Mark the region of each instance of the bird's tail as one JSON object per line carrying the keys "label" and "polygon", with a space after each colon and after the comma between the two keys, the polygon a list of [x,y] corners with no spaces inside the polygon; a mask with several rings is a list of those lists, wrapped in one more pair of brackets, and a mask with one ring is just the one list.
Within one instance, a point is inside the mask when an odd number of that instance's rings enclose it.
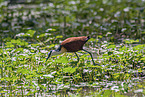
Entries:
{"label": "bird's tail", "polygon": [[87,38],[85,42],[87,42],[90,38],[90,36],[87,36]]}
{"label": "bird's tail", "polygon": [[88,40],[92,37],[89,36],[87,36],[87,40]]}
{"label": "bird's tail", "polygon": [[87,36],[86,43],[90,38],[90,36]]}

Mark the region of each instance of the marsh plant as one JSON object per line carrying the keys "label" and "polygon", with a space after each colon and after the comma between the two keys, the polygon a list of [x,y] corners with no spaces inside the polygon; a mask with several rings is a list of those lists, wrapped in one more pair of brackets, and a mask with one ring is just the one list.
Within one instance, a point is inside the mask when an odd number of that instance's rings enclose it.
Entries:
{"label": "marsh plant", "polygon": [[[113,97],[136,96],[140,97],[145,96],[145,43],[145,33],[144,0],[132,0],[128,1],[122,0],[111,1],[107,0],[52,0],[33,1],[23,3],[13,0],[17,2],[12,2],[0,0],[1,4],[0,5],[0,53],[0,96],[57,96],[84,97],[82,96]],[[53,49],[57,49],[60,43],[66,38],[76,36],[87,36],[90,35],[91,39],[85,44],[84,49],[88,50],[93,53],[94,61],[99,65],[93,65],[90,55],[82,51],[76,52],[79,53],[80,61],[77,63],[77,58],[74,53],[67,53],[56,56],[52,56],[49,60],[45,61],[49,51]]]}

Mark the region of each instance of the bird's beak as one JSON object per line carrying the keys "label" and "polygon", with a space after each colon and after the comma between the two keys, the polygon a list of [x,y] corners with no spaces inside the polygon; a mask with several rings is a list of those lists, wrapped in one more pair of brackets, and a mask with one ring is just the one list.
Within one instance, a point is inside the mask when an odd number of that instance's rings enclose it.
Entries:
{"label": "bird's beak", "polygon": [[51,50],[48,54],[48,58],[47,56],[46,61],[49,59],[52,51]]}

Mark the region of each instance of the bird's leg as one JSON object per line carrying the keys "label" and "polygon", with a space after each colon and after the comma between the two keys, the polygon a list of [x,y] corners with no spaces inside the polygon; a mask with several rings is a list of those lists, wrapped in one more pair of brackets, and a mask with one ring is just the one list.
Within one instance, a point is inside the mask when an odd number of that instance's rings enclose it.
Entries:
{"label": "bird's leg", "polygon": [[90,55],[92,59],[93,64],[95,65],[95,62],[94,62],[92,54],[88,51],[83,49],[83,51],[84,51],[90,54]]}
{"label": "bird's leg", "polygon": [[75,53],[75,54],[77,57],[78,62],[77,60],[78,63],[79,61],[79,57],[76,52]]}

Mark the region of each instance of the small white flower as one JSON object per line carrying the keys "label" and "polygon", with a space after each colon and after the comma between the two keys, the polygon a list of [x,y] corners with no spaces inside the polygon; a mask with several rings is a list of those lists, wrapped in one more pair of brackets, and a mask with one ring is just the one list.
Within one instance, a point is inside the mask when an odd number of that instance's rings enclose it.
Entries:
{"label": "small white flower", "polygon": [[127,7],[123,9],[125,12],[128,12],[130,8],[128,7]]}

